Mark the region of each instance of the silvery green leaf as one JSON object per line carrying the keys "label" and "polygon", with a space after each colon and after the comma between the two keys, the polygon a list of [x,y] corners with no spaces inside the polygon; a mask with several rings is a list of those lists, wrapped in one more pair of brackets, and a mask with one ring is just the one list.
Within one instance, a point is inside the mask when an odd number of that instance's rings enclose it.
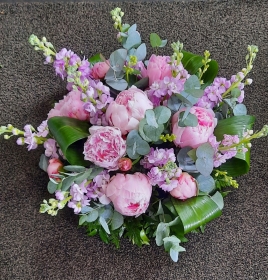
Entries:
{"label": "silvery green leaf", "polygon": [[62,191],[67,191],[71,186],[74,182],[75,178],[74,176],[69,176],[62,180]]}
{"label": "silvery green leaf", "polygon": [[219,112],[216,112],[215,114],[215,118],[216,117],[218,121],[224,119],[223,114]]}
{"label": "silvery green leaf", "polygon": [[160,222],[157,227],[156,234],[156,242],[157,246],[159,246],[163,245],[163,240],[164,238],[169,236],[170,230],[170,229],[167,224]]}
{"label": "silvery green leaf", "polygon": [[79,225],[81,225],[85,222],[87,221],[87,216],[85,215],[81,215],[79,219]]}
{"label": "silvery green leaf", "polygon": [[239,97],[241,95],[241,91],[237,88],[234,88],[231,92],[231,96],[235,98]]}
{"label": "silvery green leaf", "polygon": [[57,184],[54,183],[50,180],[48,183],[47,188],[49,193],[51,194],[55,193],[55,192],[57,189]]}
{"label": "silvery green leaf", "polygon": [[168,221],[168,226],[171,226],[169,227],[176,225],[180,223],[180,219],[181,218],[177,217],[175,219],[169,222]]}
{"label": "silvery green leaf", "polygon": [[139,46],[141,43],[141,39],[140,34],[136,31],[131,33],[130,33],[127,39],[126,38],[126,42],[123,45],[123,47],[127,50],[131,49],[131,48]]}
{"label": "silvery green leaf", "polygon": [[124,33],[125,32],[120,32],[120,36],[123,37],[128,37],[128,34]]}
{"label": "silvery green leaf", "polygon": [[110,55],[110,59],[111,69],[112,67],[114,71],[122,71],[123,67],[124,66],[127,55],[127,50],[123,49],[119,49],[115,51]]}
{"label": "silvery green leaf", "polygon": [[105,219],[106,220],[108,220],[112,218],[113,212],[110,208],[103,207],[103,208],[99,210],[99,217],[101,217]]}
{"label": "silvery green leaf", "polygon": [[126,149],[127,155],[130,157],[128,158],[135,159],[139,158],[140,155],[136,152],[137,151],[133,149],[133,146],[127,146],[127,151]]}
{"label": "silvery green leaf", "polygon": [[187,93],[196,98],[199,98],[203,96],[204,92],[204,90],[202,89],[189,89],[188,88]]}
{"label": "silvery green leaf", "polygon": [[169,252],[170,252],[170,256],[173,261],[176,262],[178,261],[179,253],[179,252],[171,248]]}
{"label": "silvery green leaf", "polygon": [[201,174],[205,176],[209,176],[213,170],[213,163],[214,150],[212,146],[208,143],[205,143],[203,144],[197,148],[196,153],[197,158],[196,163],[196,167],[197,169]]}
{"label": "silvery green leaf", "polygon": [[224,102],[227,104],[229,104],[227,105],[233,109],[236,104],[236,102],[232,99],[223,99],[223,103]]}
{"label": "silvery green leaf", "polygon": [[144,140],[141,137],[138,141],[137,139],[137,145],[136,152],[140,155],[147,155],[150,151],[150,147],[148,143]]}
{"label": "silvery green leaf", "polygon": [[115,71],[110,67],[105,76],[105,80],[114,80],[116,78],[115,73]]}
{"label": "silvery green leaf", "polygon": [[186,81],[184,85],[184,90],[186,91],[190,89],[200,89],[201,85],[200,86],[200,82],[197,76],[195,75],[193,75],[189,77]]}
{"label": "silvery green leaf", "polygon": [[233,112],[235,116],[247,115],[247,110],[245,105],[243,104],[238,104],[233,108]]}
{"label": "silvery green leaf", "polygon": [[145,59],[147,53],[146,44],[144,43],[142,43],[137,49],[135,53],[133,54],[137,57],[138,61],[141,61]]}
{"label": "silvery green leaf", "polygon": [[76,182],[74,183],[81,184],[84,180],[88,180],[91,174],[92,170],[93,169],[89,169],[84,172],[76,176],[74,181]]}
{"label": "silvery green leaf", "polygon": [[185,119],[183,116],[184,120],[180,119],[179,120],[178,125],[181,127],[187,127],[185,126],[196,127],[198,125],[198,121],[197,117],[193,114],[189,113]]}
{"label": "silvery green leaf", "polygon": [[187,103],[184,102],[185,105],[194,106],[192,105],[196,104],[199,99],[200,98],[195,97],[184,91],[183,91],[179,94],[181,97],[181,98],[183,97],[189,102]]}
{"label": "silvery green leaf", "polygon": [[75,172],[82,172],[86,170],[86,168],[82,166],[74,165],[68,165],[63,167],[66,171]]}
{"label": "silvery green leaf", "polygon": [[108,234],[110,234],[110,231],[107,223],[105,219],[101,216],[99,219],[99,221],[103,228],[106,232]]}
{"label": "silvery green leaf", "polygon": [[179,163],[179,166],[182,170],[187,171],[196,171],[196,168],[195,163],[190,157],[187,153],[193,149],[190,147],[185,147],[181,149],[177,155],[177,159]]}
{"label": "silvery green leaf", "polygon": [[124,217],[119,213],[120,212],[114,211],[111,222],[111,229],[114,230],[115,230],[119,228],[123,225],[124,221]]}
{"label": "silvery green leaf", "polygon": [[48,163],[48,159],[43,153],[40,158],[39,165],[39,166],[43,171],[47,172]]}
{"label": "silvery green leaf", "polygon": [[199,192],[200,191],[201,191],[205,193],[209,193],[215,189],[215,182],[212,176],[205,176],[201,174],[199,175],[198,175],[196,179],[198,183]]}
{"label": "silvery green leaf", "polygon": [[144,132],[147,137],[151,139],[155,142],[158,141],[161,135],[164,130],[164,126],[163,124],[159,124],[158,128],[153,127],[149,125],[145,124],[144,127]]}
{"label": "silvery green leaf", "polygon": [[88,178],[88,179],[92,179],[96,177],[98,175],[103,171],[103,168],[98,166],[95,166],[91,168],[91,172]]}
{"label": "silvery green leaf", "polygon": [[220,210],[222,210],[224,206],[224,202],[223,197],[221,193],[217,191],[212,197],[211,195],[211,198],[218,206]]}
{"label": "silvery green leaf", "polygon": [[180,93],[182,94],[175,94],[176,97],[180,100],[181,100],[181,101],[184,105],[185,106],[187,105],[191,107],[192,105],[193,107],[193,103],[188,100],[189,97],[190,99],[190,95],[184,92]]}
{"label": "silvery green leaf", "polygon": [[81,208],[81,213],[83,214],[93,211],[91,210],[95,210],[93,208],[88,206],[85,206]]}
{"label": "silvery green leaf", "polygon": [[123,79],[119,79],[121,80],[106,80],[106,83],[113,88],[119,91],[122,91],[126,89],[128,85],[128,83]]}
{"label": "silvery green leaf", "polygon": [[159,106],[154,109],[156,120],[158,124],[163,124],[169,121],[169,120],[171,116],[171,110],[168,108],[164,106]]}
{"label": "silvery green leaf", "polygon": [[159,204],[157,212],[155,215],[156,216],[164,214],[164,211],[162,205],[161,200],[159,200]]}
{"label": "silvery green leaf", "polygon": [[134,32],[136,32],[137,26],[137,24],[133,24],[133,25],[129,27],[128,32],[128,34],[130,34]]}
{"label": "silvery green leaf", "polygon": [[148,142],[152,142],[152,139],[151,139],[145,135],[144,130],[144,125],[147,124],[146,120],[145,118],[141,120],[139,124],[139,133],[142,138],[146,141]]}
{"label": "silvery green leaf", "polygon": [[168,99],[168,105],[167,103],[168,108],[174,112],[176,112],[185,107],[185,106],[181,100],[174,94]]}
{"label": "silvery green leaf", "polygon": [[161,45],[158,47],[165,47],[167,43],[167,39],[165,39],[161,41]]}
{"label": "silvery green leaf", "polygon": [[145,115],[147,123],[147,124],[156,128],[158,128],[158,124],[157,123],[155,114],[154,110],[150,109],[148,109],[147,111],[146,109]]}
{"label": "silvery green leaf", "polygon": [[85,216],[87,217],[86,220],[88,222],[93,222],[98,219],[99,214],[97,210],[93,209],[90,213]]}

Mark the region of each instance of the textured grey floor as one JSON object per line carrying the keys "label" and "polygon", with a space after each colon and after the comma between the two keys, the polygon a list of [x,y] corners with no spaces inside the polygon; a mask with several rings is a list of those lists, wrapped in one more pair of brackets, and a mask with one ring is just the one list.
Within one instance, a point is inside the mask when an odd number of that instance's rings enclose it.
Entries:
{"label": "textured grey floor", "polygon": [[[23,147],[17,147],[13,140],[6,141],[0,139],[0,158],[1,182],[0,205],[1,229],[0,233],[1,269],[0,278],[4,280],[58,279],[74,280],[117,279],[121,280],[164,279],[267,279],[267,201],[268,197],[267,174],[267,138],[253,143],[251,172],[247,175],[239,179],[240,188],[234,191],[226,198],[223,216],[208,225],[203,235],[189,235],[190,242],[186,244],[186,253],[182,254],[179,263],[173,263],[162,249],[153,244],[142,249],[134,247],[127,241],[123,241],[121,249],[117,250],[112,246],[103,244],[98,238],[88,238],[82,229],[77,228],[77,217],[67,210],[62,211],[56,218],[38,213],[39,205],[43,198],[50,198],[46,190],[47,177],[37,166],[42,149],[29,152]],[[244,65],[247,44],[257,44],[260,51],[251,76],[254,81],[253,85],[246,89],[246,104],[250,113],[257,117],[255,128],[260,129],[263,123],[268,123],[267,109],[268,63],[268,2],[259,0],[238,1],[207,1],[158,3],[108,3],[38,4],[0,4],[0,64],[4,66],[0,70],[0,124],[11,123],[21,128],[28,122],[37,127],[45,117],[54,101],[60,99],[65,91],[65,84],[55,76],[51,67],[43,65],[42,55],[35,52],[27,41],[30,34],[34,33],[39,36],[46,36],[58,49],[66,47],[87,56],[91,55],[101,50],[105,56],[118,47],[109,14],[110,10],[119,4],[126,13],[125,22],[136,23],[144,41],[148,42],[149,32],[156,32],[170,41],[180,39],[189,51],[200,53],[205,49],[209,49],[213,58],[219,61],[221,75],[228,77],[241,69]]]}

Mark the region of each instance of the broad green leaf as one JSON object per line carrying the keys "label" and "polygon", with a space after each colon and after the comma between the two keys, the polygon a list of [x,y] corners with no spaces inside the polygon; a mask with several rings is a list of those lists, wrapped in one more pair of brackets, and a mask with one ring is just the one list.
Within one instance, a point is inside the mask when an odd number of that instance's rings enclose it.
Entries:
{"label": "broad green leaf", "polygon": [[101,54],[99,53],[89,58],[88,61],[89,61],[91,65],[93,65],[99,62],[102,62],[103,60],[103,58]]}
{"label": "broad green leaf", "polygon": [[[255,116],[246,115],[244,116],[236,116],[226,119],[218,121],[218,123],[214,131],[214,135],[215,135],[218,141],[223,140],[223,134],[236,135],[242,137],[244,132],[248,130],[247,129],[251,130],[255,121]],[[250,150],[249,147],[247,153],[238,153],[235,157],[228,160],[216,169],[227,171],[229,176],[236,177],[244,174],[249,171],[250,163]]]}
{"label": "broad green leaf", "polygon": [[81,215],[79,219],[79,225],[81,225],[87,221],[87,216],[85,215]]}
{"label": "broad green leaf", "polygon": [[[190,52],[182,51],[183,54],[182,63],[183,64],[185,69],[192,75],[194,75],[198,73],[198,69],[203,66],[202,59],[205,57],[191,53]],[[215,60],[211,60],[211,62],[209,62],[209,67],[202,77],[203,82],[204,80],[204,85],[201,87],[203,88],[208,85],[212,83],[218,72],[218,64]]]}
{"label": "broad green leaf", "polygon": [[171,200],[175,209],[183,224],[184,228],[184,232],[185,234],[199,228],[199,227],[220,216],[221,215],[221,211],[217,204],[208,196],[199,196],[197,197],[193,197],[183,201],[173,198]]}
{"label": "broad green leaf", "polygon": [[150,43],[152,47],[160,47],[162,45],[162,41],[158,34],[154,33],[151,33],[150,36]]}
{"label": "broad green leaf", "polygon": [[149,242],[150,241],[147,236],[143,228],[140,232],[140,237],[142,241],[142,243],[146,245],[150,245]]}
{"label": "broad green leaf", "polygon": [[84,160],[83,149],[84,143],[86,139],[89,135],[89,131],[88,130],[90,126],[89,122],[78,120],[73,118],[65,117],[53,117],[48,120],[48,126],[51,133],[60,147],[63,153],[67,160],[71,165],[75,165],[88,166],[90,162]]}
{"label": "broad green leaf", "polygon": [[149,82],[149,78],[148,77],[144,77],[146,78],[143,78],[134,84],[136,87],[142,90],[146,89],[148,86]]}
{"label": "broad green leaf", "polygon": [[67,165],[63,167],[66,171],[75,172],[82,172],[86,170],[87,169],[83,166],[73,165]]}

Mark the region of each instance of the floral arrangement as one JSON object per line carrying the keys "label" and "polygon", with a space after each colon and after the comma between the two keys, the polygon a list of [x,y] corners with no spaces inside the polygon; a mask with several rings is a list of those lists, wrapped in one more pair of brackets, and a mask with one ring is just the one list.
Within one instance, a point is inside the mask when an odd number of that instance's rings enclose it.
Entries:
{"label": "floral arrangement", "polygon": [[[251,140],[268,135],[267,124],[259,131],[252,130],[255,118],[247,114],[247,109],[243,103],[244,95],[244,87],[251,84],[252,80],[246,77],[251,70],[258,50],[257,46],[248,46],[248,52],[246,56],[246,67],[230,78],[217,77],[218,65],[216,61],[211,59],[208,50],[202,56],[183,51],[183,44],[178,41],[171,44],[171,55],[163,56],[152,54],[147,61],[146,46],[141,40],[136,24],[131,25],[122,23],[123,12],[117,7],[111,13],[118,40],[122,47],[114,51],[107,60],[102,54],[97,54],[88,59],[80,57],[70,50],[64,48],[58,52],[46,38],[39,40],[37,36],[31,35],[29,41],[36,51],[42,51],[45,57],[45,64],[53,64],[57,75],[66,80],[68,93],[49,111],[47,119],[36,129],[28,123],[22,131],[10,124],[0,127],[0,132],[6,140],[17,135],[17,145],[26,145],[29,151],[43,145],[45,152],[40,158],[39,167],[49,174],[48,192],[56,196],[41,203],[40,212],[55,216],[59,210],[66,206],[73,209],[75,214],[79,215],[79,225],[85,227],[89,236],[99,235],[105,243],[113,242],[119,248],[120,237],[126,237],[139,246],[146,244],[154,238],[158,246],[163,245],[173,261],[177,261],[180,252],[186,251],[180,244],[187,241],[186,234],[192,232],[203,232],[206,224],[221,215],[224,204],[223,199],[228,193],[224,187],[238,188],[238,184],[234,178],[248,172],[250,164],[250,154]],[[151,33],[150,42],[155,51],[166,46],[168,40],[163,40],[155,33]]]}

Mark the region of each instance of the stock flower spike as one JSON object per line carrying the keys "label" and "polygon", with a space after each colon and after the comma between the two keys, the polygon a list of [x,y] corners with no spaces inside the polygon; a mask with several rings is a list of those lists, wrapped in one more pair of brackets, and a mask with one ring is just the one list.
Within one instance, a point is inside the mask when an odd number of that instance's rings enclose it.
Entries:
{"label": "stock flower spike", "polygon": [[[224,205],[223,199],[225,187],[239,187],[234,178],[249,172],[249,155],[252,139],[268,136],[267,124],[259,131],[253,131],[254,117],[247,114],[247,110],[243,102],[246,86],[252,84],[252,79],[246,78],[252,69],[258,50],[258,46],[248,46],[246,57],[246,67],[229,78],[217,77],[218,65],[216,61],[210,58],[210,53],[206,50],[203,56],[184,51],[182,43],[178,41],[171,44],[172,51],[167,51],[166,56],[146,55],[146,45],[142,41],[136,24],[130,25],[122,22],[123,13],[119,7],[110,12],[117,33],[115,36],[121,46],[106,59],[99,53],[87,59],[82,59],[72,51],[65,48],[57,52],[48,40],[31,34],[29,41],[36,51],[42,51],[45,57],[45,64],[52,64],[57,75],[66,82],[68,93],[48,113],[48,117],[36,129],[27,123],[22,131],[10,124],[0,127],[0,133],[7,139],[15,136],[18,145],[26,145],[28,150],[36,149],[40,145],[44,145],[44,153],[40,159],[39,165],[48,175],[48,192],[54,197],[43,201],[39,211],[54,216],[65,207],[71,208],[79,217],[79,225],[85,227],[89,236],[98,235],[105,243],[112,242],[118,247],[122,237],[128,238],[137,246],[148,245],[153,238],[158,246],[163,246],[173,260],[178,261],[179,253],[186,250],[180,245],[187,240],[185,235],[194,231],[203,232],[205,224],[220,216]],[[167,45],[167,40],[163,40],[155,33],[151,33],[150,42],[155,51]]]}

